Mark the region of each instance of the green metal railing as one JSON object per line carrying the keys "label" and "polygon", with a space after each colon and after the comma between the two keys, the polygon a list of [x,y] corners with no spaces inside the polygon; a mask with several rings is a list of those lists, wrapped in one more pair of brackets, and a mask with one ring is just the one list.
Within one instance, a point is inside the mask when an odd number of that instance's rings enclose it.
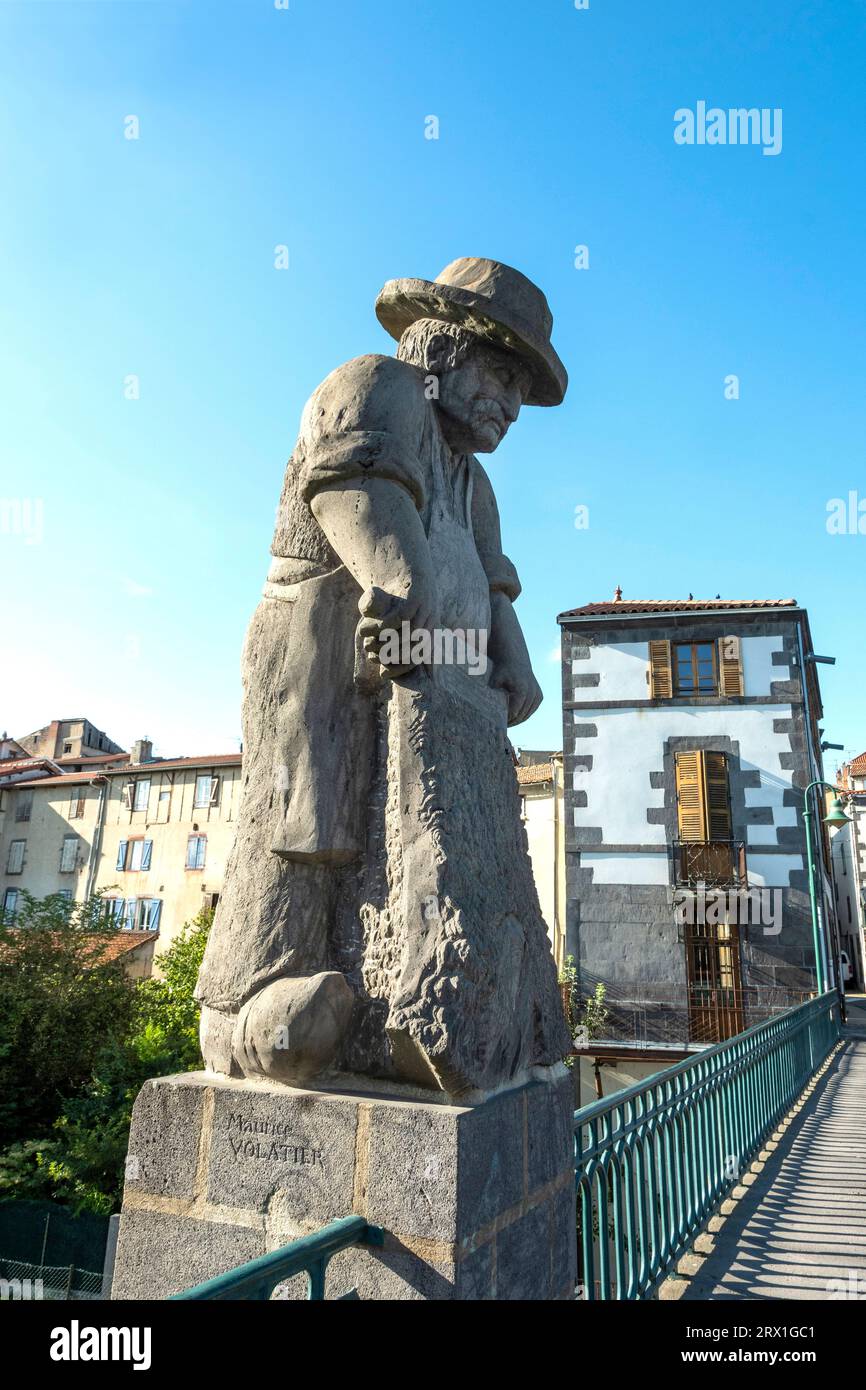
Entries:
{"label": "green metal railing", "polygon": [[[300,1238],[283,1247],[173,1296],[174,1300],[268,1300],[277,1285],[299,1274],[305,1273],[308,1281],[307,1299],[324,1301],[326,1270],[329,1260],[337,1253],[352,1246],[382,1247],[385,1233],[380,1228],[369,1225],[363,1217],[351,1216],[330,1223],[318,1231]],[[356,1296],[353,1291],[341,1297],[348,1300]]]}
{"label": "green metal railing", "polygon": [[646,1297],[667,1274],[830,1052],[841,1032],[839,997],[834,990],[777,1016],[621,1092],[577,1110],[574,1117],[577,1202],[579,1281],[584,1297],[591,1300],[634,1300]]}

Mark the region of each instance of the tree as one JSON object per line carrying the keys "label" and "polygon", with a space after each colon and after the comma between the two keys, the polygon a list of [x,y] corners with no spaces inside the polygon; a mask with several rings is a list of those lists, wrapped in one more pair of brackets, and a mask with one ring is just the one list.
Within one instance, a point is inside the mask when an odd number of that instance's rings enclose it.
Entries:
{"label": "tree", "polygon": [[104,1032],[83,1075],[78,1072],[75,1086],[65,1085],[61,1104],[55,1108],[51,1124],[19,1131],[27,1140],[0,1153],[0,1195],[50,1197],[80,1210],[108,1213],[119,1210],[123,1187],[124,1166],[133,1104],[142,1085],[151,1077],[194,1069],[202,1065],[198,1041],[198,1008],[192,995],[213,914],[210,909],[200,912],[159,959],[160,978],[152,978],[132,987],[124,983],[128,1005],[122,1028]]}
{"label": "tree", "polygon": [[13,927],[6,919],[0,920],[0,1131],[7,1143],[47,1133],[67,1100],[88,1080],[97,1057],[109,1046],[118,1046],[130,1027],[135,997],[120,960],[111,960],[107,947],[117,933],[104,924],[104,908],[98,896],[83,904],[71,904],[59,894],[38,900],[25,893]]}
{"label": "tree", "polygon": [[90,1081],[67,1102],[55,1124],[53,1140],[45,1146],[37,1161],[37,1183],[47,1171],[52,1197],[69,1203],[76,1209],[108,1214],[119,1209],[122,1200],[125,1163],[133,1105],[140,1089],[149,1078],[197,1069],[202,1065],[198,1036],[199,1009],[192,996],[214,912],[207,908],[186,926],[165,954],[159,958],[160,977],[141,982],[134,991],[134,1013],[129,1034],[120,1046],[108,1046],[98,1055]]}

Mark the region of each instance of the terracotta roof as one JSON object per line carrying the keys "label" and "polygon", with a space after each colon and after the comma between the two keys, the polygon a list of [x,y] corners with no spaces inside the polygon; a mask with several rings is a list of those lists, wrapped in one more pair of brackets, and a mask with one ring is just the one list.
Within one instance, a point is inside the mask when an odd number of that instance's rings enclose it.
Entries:
{"label": "terracotta roof", "polygon": [[199,767],[207,769],[233,765],[238,766],[242,763],[242,753],[232,753],[175,759],[155,760],[139,764],[127,764],[117,767],[107,767],[95,766],[79,773],[66,773],[56,777],[42,778],[35,781],[18,783],[15,787],[30,786],[69,786],[82,783],[86,784],[99,776],[111,777],[137,775],[147,772],[171,771],[188,767]]}
{"label": "terracotta roof", "polygon": [[851,786],[851,777],[866,777],[866,753],[857,753],[859,754],[848,763],[843,763],[838,771],[837,778],[838,783],[848,791]]}
{"label": "terracotta roof", "polygon": [[129,761],[129,752],[122,752],[115,754],[99,753],[68,755],[55,759],[58,765],[73,764],[84,764],[89,763],[96,767],[103,764]]}
{"label": "terracotta roof", "polygon": [[[148,942],[153,943],[157,941],[159,933],[155,931],[136,931],[117,929],[113,935],[104,938],[104,944],[99,952],[88,958],[88,964],[94,965],[113,961],[126,954],[132,952]],[[52,934],[59,938],[59,933]],[[17,930],[27,930],[27,928],[20,928]]]}
{"label": "terracotta roof", "polygon": [[105,947],[100,953],[99,958],[101,962],[107,962],[133,951],[147,942],[155,942],[159,934],[155,931],[128,931],[119,929],[116,935],[105,941]]}
{"label": "terracotta roof", "polygon": [[518,767],[516,769],[518,784],[523,785],[546,782],[553,779],[553,768],[550,762]]}
{"label": "terracotta roof", "polygon": [[[0,780],[8,776],[15,775],[20,772],[35,771],[40,768],[56,770],[58,765],[57,761],[46,757],[28,757],[23,758],[0,760]],[[51,778],[38,780],[55,780]]]}
{"label": "terracotta roof", "polygon": [[588,604],[566,611],[559,615],[558,621],[574,617],[610,615],[636,615],[658,613],[716,610],[723,611],[757,610],[771,608],[798,607],[797,600],[787,599],[753,600],[686,599],[658,600],[619,600]]}
{"label": "terracotta roof", "polygon": [[153,759],[147,762],[138,764],[129,763],[124,767],[105,769],[107,775],[116,775],[130,773],[140,773],[151,770],[159,771],[192,766],[201,766],[206,768],[225,765],[239,765],[242,761],[242,753],[237,753],[166,759]]}

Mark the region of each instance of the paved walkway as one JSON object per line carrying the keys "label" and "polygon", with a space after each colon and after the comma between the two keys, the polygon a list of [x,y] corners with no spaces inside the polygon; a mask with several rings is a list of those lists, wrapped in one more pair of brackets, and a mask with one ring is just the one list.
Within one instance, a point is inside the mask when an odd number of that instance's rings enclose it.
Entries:
{"label": "paved walkway", "polygon": [[731,1214],[713,1219],[708,1234],[700,1238],[696,1247],[706,1258],[685,1257],[690,1282],[669,1281],[663,1297],[673,1297],[678,1283],[681,1300],[732,1299],[805,1300],[866,1299],[866,1011],[861,998],[852,1000],[844,1043],[804,1104],[767,1155],[757,1175],[747,1177],[744,1196],[722,1208]]}

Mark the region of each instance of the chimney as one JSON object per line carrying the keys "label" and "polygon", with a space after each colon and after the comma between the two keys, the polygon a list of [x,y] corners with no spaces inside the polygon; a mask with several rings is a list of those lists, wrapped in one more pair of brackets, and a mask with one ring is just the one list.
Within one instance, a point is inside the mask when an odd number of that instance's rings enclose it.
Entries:
{"label": "chimney", "polygon": [[130,757],[130,763],[135,764],[147,763],[152,760],[152,742],[146,737],[134,741],[132,747]]}

